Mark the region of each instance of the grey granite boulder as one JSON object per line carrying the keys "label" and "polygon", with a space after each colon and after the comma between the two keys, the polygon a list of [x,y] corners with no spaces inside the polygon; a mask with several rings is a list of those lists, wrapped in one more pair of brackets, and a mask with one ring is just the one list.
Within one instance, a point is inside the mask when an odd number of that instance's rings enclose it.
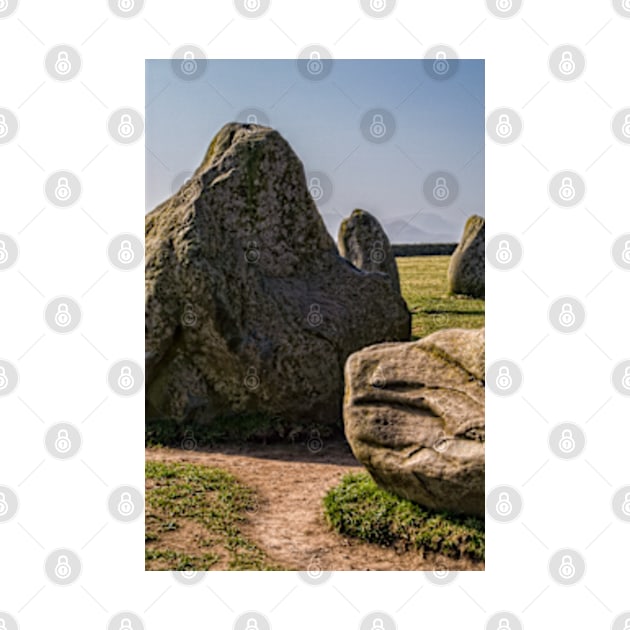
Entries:
{"label": "grey granite boulder", "polygon": [[485,454],[485,435],[484,330],[444,329],[415,342],[378,344],[364,349],[350,356],[345,366],[346,388],[344,403],[344,420],[346,436],[356,457],[367,469],[378,484],[386,490],[431,509],[484,517]]}
{"label": "grey granite boulder", "polygon": [[485,298],[485,220],[477,215],[472,215],[466,222],[462,238],[451,258],[448,271],[448,280],[449,290],[453,293],[466,295],[477,298]]}
{"label": "grey granite boulder", "polygon": [[360,209],[355,209],[350,216],[341,223],[338,236],[338,246],[340,254],[358,268],[367,271],[386,273],[396,291],[400,292],[399,276],[395,258],[388,237],[377,219],[369,213]]}
{"label": "grey granite boulder", "polygon": [[146,216],[145,318],[147,419],[157,416],[206,423],[243,414],[279,417],[298,423],[310,422],[336,423],[341,421],[344,363],[349,354],[372,343],[410,338],[410,316],[405,304],[384,275],[359,271],[340,256],[308,191],[302,164],[279,132],[259,125],[230,123],[224,126],[212,141],[204,160],[189,181],[173,196]]}

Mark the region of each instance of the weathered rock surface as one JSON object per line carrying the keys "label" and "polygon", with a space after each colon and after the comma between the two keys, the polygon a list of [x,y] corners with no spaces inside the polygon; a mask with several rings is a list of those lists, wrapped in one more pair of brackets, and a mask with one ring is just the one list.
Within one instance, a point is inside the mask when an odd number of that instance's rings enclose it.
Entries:
{"label": "weathered rock surface", "polygon": [[364,464],[377,483],[387,490],[429,508],[484,517],[485,453],[485,355],[484,330],[445,329],[434,333],[416,342],[379,344],[364,349],[350,356],[345,366],[346,388],[344,403],[344,420],[346,436],[357,459]]}
{"label": "weathered rock surface", "polygon": [[473,215],[467,220],[462,238],[451,258],[448,271],[448,279],[449,289],[452,293],[468,295],[472,297],[485,298],[485,220],[477,215]]}
{"label": "weathered rock surface", "polygon": [[287,418],[295,422],[340,422],[343,393],[343,365],[349,354],[373,342],[409,339],[411,319],[405,304],[384,275],[360,271],[340,257],[308,191],[302,163],[279,133],[266,127],[233,123],[224,126],[213,140],[200,167],[178,193],[146,216],[146,371],[147,415],[206,422],[242,414],[251,414]]}
{"label": "weathered rock surface", "polygon": [[394,255],[388,238],[379,221],[372,214],[360,209],[355,209],[349,217],[343,220],[339,228],[338,241],[339,253],[359,269],[366,271],[386,273],[396,291],[400,292],[399,275]]}

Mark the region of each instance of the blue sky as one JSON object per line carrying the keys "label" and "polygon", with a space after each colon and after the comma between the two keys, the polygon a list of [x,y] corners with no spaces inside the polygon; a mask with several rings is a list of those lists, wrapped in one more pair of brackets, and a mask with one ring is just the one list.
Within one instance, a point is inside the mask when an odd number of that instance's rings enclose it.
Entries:
{"label": "blue sky", "polygon": [[[432,60],[333,60],[330,74],[318,82],[304,79],[295,60],[206,60],[203,75],[193,80],[183,80],[174,73],[171,59],[146,61],[146,212],[171,195],[199,164],[213,136],[225,123],[237,120],[245,122],[247,110],[258,110],[288,141],[305,165],[306,174],[321,173],[326,194],[317,204],[329,230],[336,237],[339,222],[355,208],[367,209],[381,221],[392,242],[409,242],[458,240],[466,218],[472,214],[484,214],[484,60],[458,60],[456,73],[446,80],[437,80],[430,75]],[[426,178],[439,170],[453,174],[459,189],[457,198],[445,207],[430,203],[422,189]],[[361,131],[361,118],[372,109],[389,110],[396,124],[393,136],[383,143],[368,142]]]}

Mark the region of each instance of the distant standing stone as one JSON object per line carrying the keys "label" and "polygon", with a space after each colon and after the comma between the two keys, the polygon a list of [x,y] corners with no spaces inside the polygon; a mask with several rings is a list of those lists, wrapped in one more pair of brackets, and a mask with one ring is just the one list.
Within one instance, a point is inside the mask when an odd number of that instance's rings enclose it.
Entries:
{"label": "distant standing stone", "polygon": [[395,259],[388,237],[377,219],[369,213],[361,209],[355,209],[350,216],[341,223],[338,236],[338,246],[340,254],[360,270],[384,273],[388,276],[392,285],[396,291],[400,292],[399,276]]}
{"label": "distant standing stone", "polygon": [[477,215],[472,215],[466,222],[462,238],[451,258],[448,271],[448,279],[449,289],[452,293],[466,295],[477,298],[485,298],[485,219]]}

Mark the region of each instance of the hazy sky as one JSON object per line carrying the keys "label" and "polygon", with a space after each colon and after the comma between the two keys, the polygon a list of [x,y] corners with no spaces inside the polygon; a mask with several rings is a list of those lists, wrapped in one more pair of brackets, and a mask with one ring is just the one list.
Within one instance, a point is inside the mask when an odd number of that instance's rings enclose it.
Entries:
{"label": "hazy sky", "polygon": [[[197,61],[204,73],[191,80],[184,80],[175,73],[171,59],[146,61],[146,212],[171,195],[199,164],[213,136],[225,123],[238,120],[246,123],[248,114],[280,131],[303,162],[311,185],[318,186],[312,179],[321,173],[318,207],[331,233],[336,237],[339,222],[356,207],[370,211],[382,222],[392,242],[413,242],[458,239],[467,216],[484,212],[484,60],[458,60],[456,72],[448,79],[438,80],[431,75],[433,60],[333,60],[330,74],[320,81],[307,80],[300,72],[296,60],[221,60]],[[425,180],[438,170],[453,174],[458,186],[457,199],[442,207],[422,190],[432,191],[436,174],[425,187]],[[374,121],[372,109],[389,111],[392,118],[385,117],[387,141],[372,143],[364,135]]]}

